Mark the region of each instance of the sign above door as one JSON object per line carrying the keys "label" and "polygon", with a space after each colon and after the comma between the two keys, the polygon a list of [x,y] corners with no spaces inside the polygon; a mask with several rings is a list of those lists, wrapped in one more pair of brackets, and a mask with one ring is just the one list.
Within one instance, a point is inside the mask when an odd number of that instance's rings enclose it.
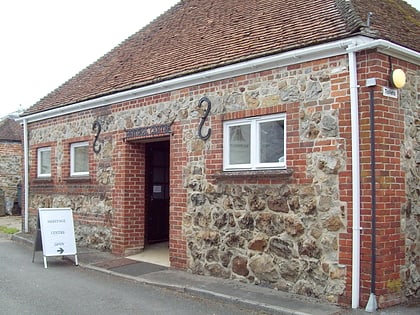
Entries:
{"label": "sign above door", "polygon": [[150,140],[150,138],[160,138],[169,136],[173,133],[172,132],[170,128],[170,125],[166,124],[159,124],[161,125],[156,125],[145,127],[136,128],[132,129],[126,130],[126,135],[125,140],[128,141],[133,141]]}

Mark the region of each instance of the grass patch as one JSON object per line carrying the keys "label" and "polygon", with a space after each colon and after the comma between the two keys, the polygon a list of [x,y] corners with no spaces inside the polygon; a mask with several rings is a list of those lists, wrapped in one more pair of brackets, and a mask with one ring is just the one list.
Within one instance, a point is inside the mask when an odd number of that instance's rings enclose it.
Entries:
{"label": "grass patch", "polygon": [[19,230],[15,228],[0,226],[0,232],[8,234],[14,234],[18,232],[19,232]]}

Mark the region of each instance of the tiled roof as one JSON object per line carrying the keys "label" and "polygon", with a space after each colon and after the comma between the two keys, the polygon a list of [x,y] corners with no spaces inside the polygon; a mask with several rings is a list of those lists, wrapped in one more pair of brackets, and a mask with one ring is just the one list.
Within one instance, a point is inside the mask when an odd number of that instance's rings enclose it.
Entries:
{"label": "tiled roof", "polygon": [[183,0],[145,27],[52,92],[26,111],[23,116],[138,87],[172,78],[245,60],[342,38],[363,32],[368,11],[374,12],[369,36],[387,39],[420,51],[419,30],[420,13],[400,0],[351,0]]}
{"label": "tiled roof", "polygon": [[355,14],[357,15],[366,23],[368,14],[369,12],[373,13],[370,19],[371,28],[371,32],[379,38],[385,39],[390,41],[412,49],[416,51],[420,51],[420,12],[405,2],[400,0],[382,0],[378,1],[366,0],[351,0],[355,10]]}
{"label": "tiled roof", "polygon": [[6,118],[0,121],[0,141],[16,142],[20,142],[22,139],[22,129],[21,124],[10,118]]}

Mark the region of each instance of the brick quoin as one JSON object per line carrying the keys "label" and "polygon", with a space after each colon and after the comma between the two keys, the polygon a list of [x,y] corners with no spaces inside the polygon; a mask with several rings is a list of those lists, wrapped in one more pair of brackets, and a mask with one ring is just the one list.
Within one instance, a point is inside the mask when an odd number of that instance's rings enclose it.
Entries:
{"label": "brick quoin", "polygon": [[405,184],[403,171],[401,165],[400,146],[404,139],[404,113],[400,106],[398,99],[392,99],[382,95],[382,86],[388,86],[388,81],[390,65],[388,57],[378,53],[369,51],[359,55],[359,99],[360,113],[361,175],[361,225],[362,229],[361,238],[361,304],[365,305],[369,297],[371,281],[371,244],[372,238],[371,211],[372,207],[371,188],[371,172],[370,121],[369,117],[370,99],[369,94],[370,88],[365,87],[365,79],[370,78],[376,78],[378,86],[373,87],[375,108],[374,117],[375,121],[376,189],[376,252],[377,256],[376,271],[376,291],[379,307],[383,308],[401,303],[402,299],[401,292],[392,285],[397,282],[401,284],[401,269],[405,262],[404,237],[401,230],[401,209],[406,201]]}
{"label": "brick quoin", "polygon": [[[376,274],[376,291],[379,307],[383,308],[401,303],[401,292],[395,289],[394,283],[402,284],[401,269],[405,263],[404,246],[404,236],[401,230],[401,208],[406,201],[404,173],[401,167],[400,146],[404,138],[404,114],[397,99],[390,99],[382,95],[382,86],[389,86],[388,81],[390,64],[388,57],[371,51],[357,54],[358,68],[360,133],[361,193],[361,263],[360,286],[360,305],[366,305],[370,294],[371,276],[371,210],[372,206],[371,193],[370,125],[369,112],[370,103],[369,88],[365,88],[366,78],[376,78],[378,84],[375,88],[375,110],[376,196],[376,229],[377,233],[376,246],[377,255]],[[339,299],[339,303],[347,305],[351,304],[352,258],[352,210],[351,145],[351,141],[346,141],[345,145],[348,161],[345,172],[340,172],[340,184],[341,200],[346,203],[347,212],[347,231],[340,234],[339,245],[339,263],[347,266],[346,288],[344,293]],[[343,103],[340,112],[340,134],[345,139],[351,139],[350,98],[345,96],[340,87],[334,84],[332,90],[338,103]],[[342,87],[347,86],[343,78],[330,80]]]}
{"label": "brick quoin", "polygon": [[145,186],[145,144],[127,143],[123,140],[125,133],[120,133],[117,137],[117,147],[114,154],[113,161],[116,177],[116,183],[113,192],[113,201],[115,212],[113,216],[112,232],[112,252],[116,254],[123,255],[133,254],[144,248],[145,232],[145,194],[144,190]]}
{"label": "brick quoin", "polygon": [[187,254],[186,239],[182,232],[183,222],[183,216],[187,209],[187,194],[186,190],[183,186],[183,171],[182,166],[186,164],[188,156],[187,155],[187,149],[182,139],[182,126],[176,122],[171,127],[173,134],[170,141],[170,208],[169,227],[170,225],[169,238],[170,264],[173,269],[186,269],[187,265]]}

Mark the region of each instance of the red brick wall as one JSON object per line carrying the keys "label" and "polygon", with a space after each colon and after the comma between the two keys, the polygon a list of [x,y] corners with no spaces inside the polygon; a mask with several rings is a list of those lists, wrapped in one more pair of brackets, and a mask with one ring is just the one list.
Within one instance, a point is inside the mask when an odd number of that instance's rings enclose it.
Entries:
{"label": "red brick wall", "polygon": [[22,145],[21,143],[5,142],[0,142],[0,155],[3,156],[8,156],[12,155],[19,156],[23,156],[23,150]]}
{"label": "red brick wall", "polygon": [[[361,225],[363,229],[361,233],[361,304],[365,305],[369,297],[371,281],[372,209],[371,160],[371,141],[369,112],[370,104],[370,89],[374,90],[375,147],[376,181],[376,294],[380,308],[400,303],[402,298],[401,285],[401,269],[405,262],[404,245],[404,236],[401,230],[401,211],[406,201],[404,172],[402,168],[401,157],[401,145],[404,139],[404,113],[399,100],[382,95],[382,86],[388,87],[390,60],[388,56],[373,52],[366,52],[358,55],[359,75],[360,128],[361,168]],[[366,87],[367,78],[376,78],[378,84],[374,87]],[[407,64],[398,63],[397,60],[393,59],[394,66],[406,68]]]}
{"label": "red brick wall", "polygon": [[183,167],[186,163],[188,158],[185,144],[182,138],[182,126],[178,123],[174,123],[171,127],[173,134],[170,141],[170,216],[169,220],[170,232],[170,241],[169,245],[170,253],[170,263],[172,268],[179,269],[186,269],[187,263],[187,246],[185,238],[182,232],[183,222],[183,215],[187,209],[187,192],[183,184]]}
{"label": "red brick wall", "polygon": [[[115,149],[113,159],[113,164],[115,168],[115,185],[113,189],[113,202],[115,211],[113,217],[112,232],[112,249],[115,254],[126,255],[137,252],[144,247],[145,227],[145,144],[129,144],[119,140]],[[118,139],[123,139],[123,133],[119,133]]]}

